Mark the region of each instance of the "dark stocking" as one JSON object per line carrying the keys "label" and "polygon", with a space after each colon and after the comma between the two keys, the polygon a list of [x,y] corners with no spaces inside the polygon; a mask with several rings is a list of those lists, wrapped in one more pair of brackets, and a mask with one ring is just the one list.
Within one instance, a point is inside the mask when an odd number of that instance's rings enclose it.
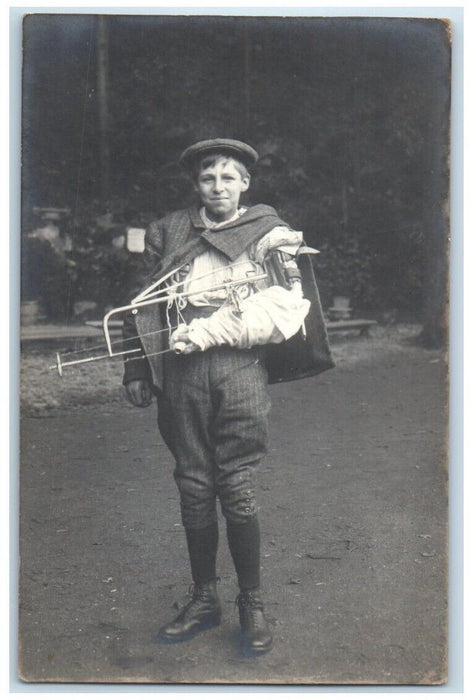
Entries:
{"label": "dark stocking", "polygon": [[200,585],[216,580],[216,560],[218,541],[218,526],[216,521],[210,525],[204,528],[198,529],[186,529],[186,535],[189,554],[192,577],[195,584]]}
{"label": "dark stocking", "polygon": [[227,520],[227,535],[229,547],[236,571],[238,579],[239,586],[241,590],[246,590],[258,588],[260,583],[260,532],[258,518],[255,517],[243,524],[236,524]]}

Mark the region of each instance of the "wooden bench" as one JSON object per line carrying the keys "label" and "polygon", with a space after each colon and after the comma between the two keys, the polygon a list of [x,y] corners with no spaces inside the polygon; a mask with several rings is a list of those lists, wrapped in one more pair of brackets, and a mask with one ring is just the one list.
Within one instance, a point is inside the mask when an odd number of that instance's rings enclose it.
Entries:
{"label": "wooden bench", "polygon": [[[93,339],[104,339],[101,321],[93,324],[64,326],[51,324],[35,324],[20,327],[20,343],[40,341],[85,341]],[[111,335],[121,335],[121,324],[119,328],[116,327],[111,329]]]}
{"label": "wooden bench", "polygon": [[360,335],[369,335],[369,329],[378,324],[375,320],[359,319],[348,319],[350,320],[328,321],[326,324],[328,332],[333,333],[341,331],[360,330]]}
{"label": "wooden bench", "polygon": [[[65,340],[87,340],[97,338],[103,338],[102,321],[89,321],[82,325],[61,326],[52,324],[38,324],[26,326],[22,326],[20,330],[20,338],[21,342]],[[349,319],[351,320],[333,321],[328,321],[326,325],[329,333],[335,333],[341,331],[360,330],[360,334],[367,335],[370,328],[377,324],[375,320],[357,319]],[[110,323],[110,330],[112,335],[117,336],[121,335],[122,321],[115,320]]]}
{"label": "wooden bench", "polygon": [[[349,330],[360,330],[360,334],[368,334],[371,327],[377,325],[377,321],[364,319],[347,319],[349,320],[329,321],[326,324],[329,332],[333,332]],[[122,322],[118,320],[110,322],[109,326],[112,332],[118,332],[122,327]],[[96,328],[103,326],[101,321],[88,321],[87,324]]]}

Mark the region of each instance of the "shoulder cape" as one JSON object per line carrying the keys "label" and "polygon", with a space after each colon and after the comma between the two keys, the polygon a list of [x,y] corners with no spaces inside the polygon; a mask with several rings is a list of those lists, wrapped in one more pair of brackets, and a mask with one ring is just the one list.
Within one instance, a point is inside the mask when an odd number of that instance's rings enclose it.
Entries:
{"label": "shoulder cape", "polygon": [[[162,276],[176,267],[189,263],[196,257],[210,248],[214,248],[227,257],[229,261],[233,261],[254,242],[277,226],[288,226],[271,206],[260,204],[249,208],[241,217],[216,230],[206,229],[197,208],[177,212],[167,219],[163,219],[163,226],[168,228],[168,250],[156,271]],[[179,228],[179,244],[176,250],[173,244],[173,232],[174,228]]]}

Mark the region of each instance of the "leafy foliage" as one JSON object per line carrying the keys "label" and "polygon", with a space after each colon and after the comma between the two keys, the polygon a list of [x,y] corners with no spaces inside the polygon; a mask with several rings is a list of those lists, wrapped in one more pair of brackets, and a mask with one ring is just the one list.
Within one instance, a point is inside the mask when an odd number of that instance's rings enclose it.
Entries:
{"label": "leafy foliage", "polygon": [[446,234],[425,224],[429,209],[442,206],[433,195],[434,163],[445,170],[445,153],[440,149],[447,141],[449,45],[443,26],[438,21],[402,19],[108,16],[108,138],[110,149],[110,179],[107,198],[99,196],[103,186],[100,155],[99,88],[96,80],[98,21],[94,15],[31,15],[26,21],[24,91],[24,173],[23,228],[30,226],[31,205],[46,202],[71,207],[76,277],[72,280],[75,298],[92,293],[102,306],[117,301],[130,257],[109,247],[109,239],[95,222],[100,215],[111,214],[116,229],[144,223],[171,210],[193,202],[192,187],[176,165],[176,155],[193,141],[218,135],[248,140],[260,154],[247,201],[272,204],[293,227],[303,230],[307,243],[322,250],[316,264],[325,304],[344,287],[358,309],[394,307],[420,311],[425,283],[425,253],[434,237]]}

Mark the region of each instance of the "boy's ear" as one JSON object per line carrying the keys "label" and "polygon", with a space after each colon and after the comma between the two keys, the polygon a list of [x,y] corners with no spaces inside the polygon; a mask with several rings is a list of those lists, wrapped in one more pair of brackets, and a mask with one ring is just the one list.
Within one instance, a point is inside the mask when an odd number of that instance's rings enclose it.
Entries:
{"label": "boy's ear", "polygon": [[242,192],[246,192],[249,189],[251,177],[250,175],[249,175],[242,178],[242,186],[241,190]]}

